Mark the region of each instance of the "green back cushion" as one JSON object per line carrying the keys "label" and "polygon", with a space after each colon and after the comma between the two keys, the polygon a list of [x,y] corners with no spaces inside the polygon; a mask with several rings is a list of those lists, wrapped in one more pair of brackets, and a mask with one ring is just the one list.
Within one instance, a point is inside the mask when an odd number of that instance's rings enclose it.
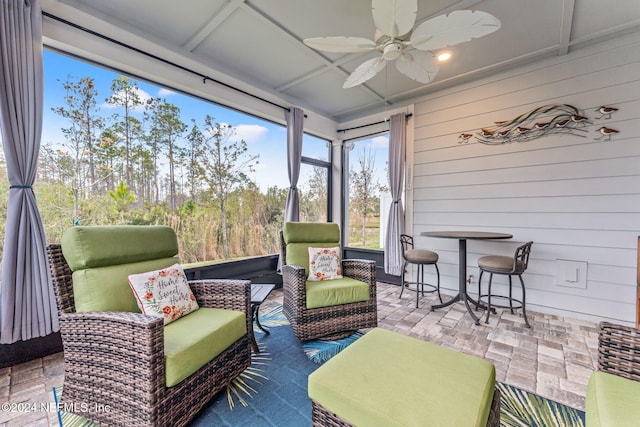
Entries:
{"label": "green back cushion", "polygon": [[586,408],[586,427],[626,427],[637,426],[640,419],[640,382],[635,381],[604,372],[595,371],[591,376],[588,384],[585,404]]}
{"label": "green back cushion", "polygon": [[96,311],[117,311],[140,312],[127,280],[127,275],[165,268],[177,262],[178,245],[175,233],[170,227],[158,226],[102,226],[90,227],[69,228],[63,235],[61,240],[62,252],[73,273],[74,300],[77,312]]}
{"label": "green back cushion", "polygon": [[486,426],[495,386],[495,366],[488,361],[423,341],[379,328],[375,328],[320,367],[308,377],[308,395],[316,402],[353,424],[373,427],[414,426]]}
{"label": "green back cushion", "polygon": [[247,325],[245,313],[238,311],[201,307],[201,308],[182,317],[164,327],[165,383],[167,387],[174,386],[194,373],[201,367],[217,356],[247,333]]}
{"label": "green back cushion", "polygon": [[283,236],[286,247],[286,264],[304,267],[307,274],[309,270],[309,264],[308,247],[329,247],[340,246],[340,231],[338,225],[334,223],[310,223],[286,222],[283,228]]}

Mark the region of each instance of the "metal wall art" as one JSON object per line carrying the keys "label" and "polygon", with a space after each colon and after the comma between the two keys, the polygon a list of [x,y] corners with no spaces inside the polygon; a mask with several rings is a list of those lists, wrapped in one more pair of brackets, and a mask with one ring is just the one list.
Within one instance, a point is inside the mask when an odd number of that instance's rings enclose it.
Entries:
{"label": "metal wall art", "polygon": [[[592,131],[591,126],[595,123],[591,120],[608,120],[618,109],[613,107],[601,106],[596,111],[600,115],[592,119],[586,117],[582,111],[570,104],[548,104],[534,109],[511,120],[495,122],[494,126],[482,128],[473,134],[469,133],[459,134],[458,143],[467,143],[472,138],[483,144],[496,145],[513,142],[523,142],[554,134],[567,134],[587,138]],[[593,139],[597,140],[608,140],[620,131],[603,126],[596,130],[599,135]]]}

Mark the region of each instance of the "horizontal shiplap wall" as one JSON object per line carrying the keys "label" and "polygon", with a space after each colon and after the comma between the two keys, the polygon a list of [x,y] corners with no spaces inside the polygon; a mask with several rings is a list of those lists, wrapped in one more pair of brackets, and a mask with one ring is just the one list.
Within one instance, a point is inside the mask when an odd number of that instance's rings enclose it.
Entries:
{"label": "horizontal shiplap wall", "polygon": [[[478,274],[477,258],[489,254],[511,254],[518,243],[534,240],[529,268],[525,276],[528,305],[532,310],[594,320],[605,319],[631,323],[635,321],[636,265],[636,246],[640,228],[640,34],[635,34],[543,61],[435,94],[415,104],[414,114],[413,187],[413,233],[419,246],[432,248],[439,253],[443,287],[452,291],[457,288],[457,241],[422,237],[419,233],[429,230],[475,230],[505,232],[515,235],[513,241],[468,241],[468,274],[475,275],[469,291],[476,292]],[[584,136],[552,135],[531,141],[489,146],[471,140],[463,145],[457,141],[460,133],[473,133],[483,127],[491,127],[495,121],[510,120],[543,104],[573,104],[593,120]],[[556,285],[556,263],[558,259],[588,262],[587,289],[578,289]],[[597,128],[605,125],[620,131],[609,141],[597,141]],[[601,104],[620,108],[609,120],[599,119],[595,111]],[[497,279],[504,287],[507,280]]]}

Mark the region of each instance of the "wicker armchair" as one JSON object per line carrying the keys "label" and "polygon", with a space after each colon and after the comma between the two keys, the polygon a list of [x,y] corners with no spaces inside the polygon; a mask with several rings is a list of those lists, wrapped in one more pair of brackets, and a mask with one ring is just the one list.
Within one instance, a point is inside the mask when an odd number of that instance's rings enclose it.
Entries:
{"label": "wicker armchair", "polygon": [[599,324],[598,363],[598,370],[592,373],[587,389],[585,402],[586,422],[586,427],[607,426],[614,426],[618,427],[637,426],[640,418],[640,408],[637,403],[640,398],[640,330],[631,327],[605,322]]}
{"label": "wicker armchair", "polygon": [[606,322],[602,322],[599,326],[598,361],[598,371],[605,372],[640,382],[640,330],[635,328]]}
{"label": "wicker armchair", "polygon": [[[377,327],[377,308],[375,262],[368,260],[342,260],[342,275],[368,284],[368,300],[315,308],[307,308],[307,286],[308,256],[304,265],[292,265],[287,258],[287,251],[294,247],[298,252],[302,246],[304,251],[315,242],[320,246],[340,246],[340,232],[337,224],[327,223],[286,223],[284,230],[281,234],[281,249],[283,281],[283,312],[288,319],[298,340],[304,341],[318,338],[333,339],[346,336],[359,329]],[[293,241],[288,236],[298,231],[309,237],[302,238],[307,242]],[[316,229],[320,231],[318,236],[312,236]]]}
{"label": "wicker armchair", "polygon": [[162,318],[131,312],[77,312],[71,270],[62,252],[60,244],[48,245],[47,252],[56,296],[64,350],[65,375],[61,403],[65,409],[103,425],[138,426],[184,426],[223,388],[250,365],[250,281],[232,280],[211,280],[190,282],[190,286],[200,307],[212,307],[245,312],[247,324],[245,334],[194,373],[176,385],[167,388],[165,384],[164,327]]}

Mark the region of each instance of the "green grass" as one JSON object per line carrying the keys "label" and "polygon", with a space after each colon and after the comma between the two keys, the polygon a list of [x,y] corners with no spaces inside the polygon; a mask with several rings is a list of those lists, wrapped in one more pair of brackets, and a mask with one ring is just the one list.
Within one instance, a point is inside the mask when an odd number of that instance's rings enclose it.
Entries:
{"label": "green grass", "polygon": [[349,225],[350,232],[348,238],[348,247],[363,248],[377,250],[381,250],[382,242],[380,242],[380,217],[376,215],[367,217],[367,221],[365,225],[365,242],[363,246],[362,241],[362,225],[360,219],[362,218],[352,218]]}

